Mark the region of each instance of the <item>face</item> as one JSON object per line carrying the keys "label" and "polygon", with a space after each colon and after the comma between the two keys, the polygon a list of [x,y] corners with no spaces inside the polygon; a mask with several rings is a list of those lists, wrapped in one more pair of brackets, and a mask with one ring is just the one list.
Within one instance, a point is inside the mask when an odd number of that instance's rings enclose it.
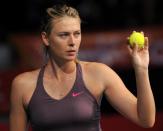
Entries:
{"label": "face", "polygon": [[46,33],[42,33],[42,37],[45,45],[48,46],[49,46],[51,55],[56,59],[63,60],[69,60],[67,61],[75,60],[77,55],[78,51],[81,41],[81,33],[80,22],[78,18],[74,18],[65,16],[66,17],[59,18],[52,23],[52,28],[51,32],[48,37]]}

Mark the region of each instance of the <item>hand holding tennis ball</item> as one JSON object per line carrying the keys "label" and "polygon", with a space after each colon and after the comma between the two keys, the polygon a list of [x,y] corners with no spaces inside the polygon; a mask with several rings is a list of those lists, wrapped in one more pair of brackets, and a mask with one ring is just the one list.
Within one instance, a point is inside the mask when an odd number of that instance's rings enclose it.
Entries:
{"label": "hand holding tennis ball", "polygon": [[144,47],[145,39],[143,33],[138,32],[134,31],[133,31],[131,35],[129,37],[129,43],[131,46],[132,47],[135,45],[133,44],[137,44],[139,48],[143,48]]}

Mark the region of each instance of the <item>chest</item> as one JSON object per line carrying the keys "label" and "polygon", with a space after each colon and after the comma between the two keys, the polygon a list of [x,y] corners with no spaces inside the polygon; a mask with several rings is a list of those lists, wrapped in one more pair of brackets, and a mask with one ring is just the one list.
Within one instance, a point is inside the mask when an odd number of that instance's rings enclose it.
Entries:
{"label": "chest", "polygon": [[[61,81],[57,81],[53,79],[50,79],[45,77],[42,82],[44,90],[50,97],[56,100],[60,100],[67,96],[69,94],[76,83],[75,83],[77,78],[76,79],[76,76],[66,79],[62,79]],[[103,86],[100,80],[95,78],[95,77],[87,73],[86,74],[84,69],[83,68],[83,72],[81,80],[82,81],[77,82],[78,84],[81,83],[79,82],[84,83],[85,87],[88,91],[96,100],[98,102],[100,101],[103,94]],[[29,86],[34,88],[29,88],[31,89],[27,91],[24,96],[25,105],[28,105],[31,99],[36,87],[36,83],[32,85],[34,86]]]}
{"label": "chest", "polygon": [[50,79],[46,79],[46,77],[43,81],[43,87],[47,94],[51,96],[53,98],[59,100],[65,97],[72,89],[75,84],[75,82],[76,78],[74,77],[70,77],[72,78],[61,79],[63,80]]}
{"label": "chest", "polygon": [[[53,98],[57,100],[60,100],[67,96],[72,89],[76,84],[75,82],[76,82],[75,80],[77,79],[74,78],[70,80],[63,80],[60,82],[58,82],[51,80],[44,81],[44,83],[43,87],[48,95]],[[99,84],[101,83],[96,80],[92,79],[87,76],[83,79],[84,84],[86,88],[92,95],[96,100],[96,101],[100,101],[102,94],[103,94],[102,85]]]}
{"label": "chest", "polygon": [[59,125],[63,123],[67,123],[68,125],[72,123],[83,123],[99,119],[100,115],[100,108],[92,98],[86,94],[82,93],[80,96],[63,98],[63,99],[58,101],[50,98],[40,98],[43,100],[39,100],[42,102],[37,102],[37,104],[30,106],[29,110],[30,118],[31,122],[37,125],[51,126],[52,125]]}
{"label": "chest", "polygon": [[[64,80],[60,83],[58,83],[54,80],[50,79],[46,79],[43,81],[43,85],[40,85],[35,92],[28,107],[28,112],[32,125],[41,127],[42,129],[45,127],[52,127],[55,129],[58,125],[62,125],[59,128],[65,127],[65,129],[67,125],[70,126],[73,122],[73,126],[78,124],[79,123],[83,125],[87,125],[94,122],[98,124],[100,117],[100,108],[96,101],[100,95],[101,94],[97,88],[99,84],[98,84],[90,79],[85,81],[80,77],[76,78],[78,79],[77,81],[75,77],[72,80],[67,82]],[[63,93],[63,96],[60,96],[61,93]]]}

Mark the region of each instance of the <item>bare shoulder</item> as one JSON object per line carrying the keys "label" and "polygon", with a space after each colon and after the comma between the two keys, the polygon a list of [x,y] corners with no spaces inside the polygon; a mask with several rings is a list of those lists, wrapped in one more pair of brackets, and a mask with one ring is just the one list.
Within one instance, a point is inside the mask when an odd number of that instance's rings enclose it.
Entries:
{"label": "bare shoulder", "polygon": [[87,76],[91,78],[93,78],[91,79],[95,81],[99,81],[103,84],[106,85],[106,83],[109,84],[115,82],[116,79],[119,79],[119,77],[117,73],[110,67],[107,65],[103,63],[93,62],[82,62],[84,61],[80,62],[84,72],[86,75],[84,76]]}
{"label": "bare shoulder", "polygon": [[101,74],[108,72],[114,72],[113,69],[112,69],[107,65],[103,63],[95,62],[88,62],[82,61],[80,62],[81,64],[85,71],[86,69],[87,72],[91,72],[95,74],[97,73],[98,75]]}
{"label": "bare shoulder", "polygon": [[40,69],[36,69],[38,70],[35,70],[27,72],[22,73],[16,76],[13,80],[12,84],[17,85],[21,84],[25,84],[29,83],[29,84],[36,79],[36,78],[38,74]]}
{"label": "bare shoulder", "polygon": [[106,86],[106,83],[109,83],[109,86],[112,80],[112,78],[115,73],[113,73],[114,71],[107,65],[102,63],[94,62],[90,62],[80,61],[80,64],[82,68],[83,76],[84,81],[87,87],[92,93],[97,98],[99,98],[104,91]]}
{"label": "bare shoulder", "polygon": [[40,69],[38,69],[31,71],[22,73],[18,75],[13,79],[12,84],[12,91],[19,93],[22,92],[20,93],[27,91],[29,88],[33,88],[36,83],[38,75]]}

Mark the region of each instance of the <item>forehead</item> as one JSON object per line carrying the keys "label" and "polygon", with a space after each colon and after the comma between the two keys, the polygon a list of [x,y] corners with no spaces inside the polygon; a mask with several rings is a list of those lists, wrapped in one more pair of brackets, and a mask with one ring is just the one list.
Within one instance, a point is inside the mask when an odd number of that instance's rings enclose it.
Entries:
{"label": "forehead", "polygon": [[79,18],[75,18],[66,16],[59,18],[55,20],[53,20],[52,25],[52,32],[68,32],[80,30],[80,22]]}

